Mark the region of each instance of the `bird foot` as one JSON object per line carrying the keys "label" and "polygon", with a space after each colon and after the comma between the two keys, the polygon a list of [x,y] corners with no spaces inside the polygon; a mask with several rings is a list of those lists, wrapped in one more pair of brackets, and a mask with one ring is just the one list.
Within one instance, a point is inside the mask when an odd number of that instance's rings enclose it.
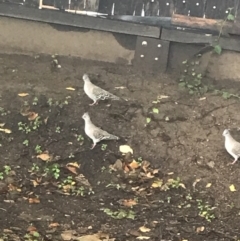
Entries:
{"label": "bird foot", "polygon": [[238,160],[234,160],[233,162],[228,164],[227,166],[234,165],[237,161]]}
{"label": "bird foot", "polygon": [[89,104],[89,106],[98,105],[98,102],[94,102],[91,104]]}
{"label": "bird foot", "polygon": [[95,145],[94,143],[90,149],[92,149],[90,150],[94,149]]}

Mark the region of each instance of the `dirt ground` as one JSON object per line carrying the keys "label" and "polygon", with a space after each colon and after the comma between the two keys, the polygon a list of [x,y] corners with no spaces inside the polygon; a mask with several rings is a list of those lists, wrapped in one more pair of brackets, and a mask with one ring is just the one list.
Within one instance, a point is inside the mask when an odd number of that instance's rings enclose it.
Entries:
{"label": "dirt ground", "polygon": [[[209,93],[202,98],[191,96],[185,91],[180,89],[175,79],[167,75],[155,76],[137,74],[130,67],[83,61],[77,59],[58,57],[61,68],[53,67],[51,56],[36,56],[0,55],[1,109],[0,150],[1,156],[0,179],[0,240],[111,240],[122,241],[131,240],[216,241],[240,240],[239,226],[240,216],[240,187],[239,162],[232,166],[226,166],[233,160],[224,149],[223,129],[230,128],[236,138],[240,137],[238,130],[240,103],[238,99],[224,99],[220,96]],[[93,107],[88,106],[92,101],[84,94],[82,77],[83,73],[88,73],[94,83],[129,101],[104,101]],[[90,151],[92,141],[84,134],[84,122],[81,117],[88,110],[92,120],[97,125],[111,133],[120,136],[120,141],[103,141]],[[129,145],[133,151],[133,156],[123,156],[119,149],[120,145]],[[67,86],[76,89],[67,90]]]}

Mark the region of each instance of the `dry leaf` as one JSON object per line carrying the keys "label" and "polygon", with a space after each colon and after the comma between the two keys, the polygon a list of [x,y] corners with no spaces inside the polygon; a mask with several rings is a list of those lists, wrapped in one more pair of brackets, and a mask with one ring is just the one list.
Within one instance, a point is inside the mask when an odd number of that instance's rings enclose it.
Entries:
{"label": "dry leaf", "polygon": [[76,89],[72,87],[66,87],[66,90],[69,90],[74,91]]}
{"label": "dry leaf", "polygon": [[61,225],[58,223],[51,223],[51,225],[50,223],[48,227],[51,228],[57,227]]}
{"label": "dry leaf", "polygon": [[8,134],[12,133],[13,132],[9,129],[6,129],[0,128],[0,131],[4,132]]}
{"label": "dry leaf", "polygon": [[128,166],[132,168],[132,169],[136,169],[140,166],[139,163],[134,160],[133,160]]}
{"label": "dry leaf", "polygon": [[171,172],[167,173],[167,175],[173,175],[174,173],[175,172]]}
{"label": "dry leaf", "polygon": [[116,163],[115,161],[115,164],[109,166],[109,168],[115,171],[123,170],[123,165],[121,160],[120,159],[117,159]]}
{"label": "dry leaf", "polygon": [[234,185],[233,184],[229,186],[229,188],[231,192],[235,192],[236,190]]}
{"label": "dry leaf", "polygon": [[29,112],[28,115],[28,120],[31,121],[35,120],[38,116],[38,113],[33,112]]}
{"label": "dry leaf", "polygon": [[154,169],[152,172],[152,174],[157,174],[159,171],[159,169]]}
{"label": "dry leaf", "polygon": [[151,238],[147,236],[140,236],[135,239],[142,240],[147,240]]}
{"label": "dry leaf", "polygon": [[37,227],[31,226],[30,226],[27,228],[27,232],[30,232],[38,230],[35,228]]}
{"label": "dry leaf", "polygon": [[206,97],[203,97],[199,99],[200,101],[205,100],[206,100]]}
{"label": "dry leaf", "polygon": [[201,178],[197,179],[196,179],[193,184],[194,189],[196,185],[196,184],[201,181]]}
{"label": "dry leaf", "polygon": [[140,231],[145,233],[146,232],[150,232],[152,230],[144,226],[141,226],[139,229]]}
{"label": "dry leaf", "polygon": [[154,188],[158,188],[162,186],[163,184],[163,180],[159,179],[159,180],[154,181],[151,186]]}
{"label": "dry leaf", "polygon": [[0,127],[3,127],[5,124],[6,123],[0,123]]}
{"label": "dry leaf", "polygon": [[179,186],[185,189],[186,189],[186,188],[185,184],[181,183],[179,183]]}
{"label": "dry leaf", "polygon": [[202,232],[206,229],[205,228],[204,226],[200,227],[197,227],[196,231],[197,233]]}
{"label": "dry leaf", "polygon": [[145,173],[146,171],[147,173],[147,168],[150,166],[150,162],[147,161],[143,161],[141,164],[141,166]]}
{"label": "dry leaf", "polygon": [[47,153],[43,153],[38,155],[37,154],[37,158],[39,158],[44,161],[50,161],[51,158],[49,154]]}
{"label": "dry leaf", "polygon": [[208,188],[212,186],[212,183],[208,183],[206,186],[206,188]]}
{"label": "dry leaf", "polygon": [[133,154],[133,151],[131,147],[127,145],[122,145],[119,147],[119,151],[124,154],[130,153],[129,152]]}
{"label": "dry leaf", "polygon": [[44,124],[46,125],[48,121],[49,117],[46,117],[44,120]]}
{"label": "dry leaf", "polygon": [[37,198],[29,198],[28,200],[30,204],[35,204],[33,203],[37,204],[35,203],[40,203],[40,200]]}
{"label": "dry leaf", "polygon": [[18,96],[23,97],[30,95],[27,93],[19,93]]}
{"label": "dry leaf", "polygon": [[75,167],[70,166],[66,166],[67,169],[71,172],[77,175],[78,174]]}
{"label": "dry leaf", "polygon": [[80,165],[76,162],[72,163],[68,163],[67,166],[74,166],[72,167],[80,168]]}
{"label": "dry leaf", "polygon": [[169,98],[170,97],[165,95],[162,95],[158,96],[159,101],[161,99]]}
{"label": "dry leaf", "polygon": [[75,177],[75,180],[82,184],[86,186],[91,187],[91,185],[88,180],[87,180],[83,174],[79,174],[79,175]]}
{"label": "dry leaf", "polygon": [[131,199],[128,200],[123,200],[122,205],[126,206],[127,207],[131,207],[138,204],[137,203],[135,200]]}
{"label": "dry leaf", "polygon": [[34,187],[38,186],[40,184],[35,180],[31,180],[33,184]]}
{"label": "dry leaf", "polygon": [[71,240],[72,239],[75,232],[72,230],[66,230],[68,231],[63,231],[65,232],[61,233],[61,238],[65,241]]}

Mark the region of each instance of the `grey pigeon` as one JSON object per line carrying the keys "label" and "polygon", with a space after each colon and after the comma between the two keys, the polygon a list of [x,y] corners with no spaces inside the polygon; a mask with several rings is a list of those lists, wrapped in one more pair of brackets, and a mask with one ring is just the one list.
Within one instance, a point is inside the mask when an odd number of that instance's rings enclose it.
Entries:
{"label": "grey pigeon", "polygon": [[225,138],[225,148],[230,155],[234,158],[234,161],[231,163],[232,165],[235,164],[240,156],[240,143],[235,140],[231,135],[228,129],[225,129],[223,133],[223,135]]}
{"label": "grey pigeon", "polygon": [[85,123],[85,132],[88,137],[92,139],[93,143],[91,150],[92,149],[96,146],[96,144],[102,140],[119,140],[119,137],[118,137],[114,135],[110,134],[107,132],[101,129],[93,124],[88,113],[87,112],[83,114],[82,118],[84,119]]}
{"label": "grey pigeon", "polygon": [[93,102],[92,104],[88,104],[91,106],[97,104],[99,100],[111,99],[116,100],[120,100],[120,98],[101,88],[91,83],[91,82],[88,75],[86,74],[83,75],[84,85],[84,91],[88,96],[90,98],[94,101]]}

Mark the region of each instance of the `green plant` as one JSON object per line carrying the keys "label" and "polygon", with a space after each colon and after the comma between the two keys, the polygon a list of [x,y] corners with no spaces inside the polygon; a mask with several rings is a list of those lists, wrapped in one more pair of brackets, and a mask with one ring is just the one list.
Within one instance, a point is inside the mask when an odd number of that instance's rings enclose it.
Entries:
{"label": "green plant", "polygon": [[47,102],[48,105],[51,106],[53,105],[53,99],[51,98],[49,98]]}
{"label": "green plant", "polygon": [[104,213],[105,213],[109,216],[115,219],[121,219],[125,218],[134,220],[135,218],[135,212],[132,210],[128,210],[130,211],[126,210],[120,209],[117,211],[113,211],[107,208],[103,209],[102,209]]}
{"label": "green plant", "polygon": [[31,172],[38,172],[40,169],[38,165],[34,163],[33,164],[33,165],[31,169]]}
{"label": "green plant", "polygon": [[81,135],[77,135],[77,141],[79,142],[83,142],[84,141],[84,137]]}
{"label": "green plant", "polygon": [[61,132],[61,128],[58,126],[57,126],[55,131],[56,133],[60,133]]}
{"label": "green plant", "polygon": [[30,233],[25,235],[24,238],[25,241],[38,241],[40,237],[40,234],[36,231],[34,231]]}
{"label": "green plant", "polygon": [[76,156],[72,153],[70,153],[69,156],[69,158],[74,158]]}
{"label": "green plant", "polygon": [[2,172],[0,172],[0,180],[3,180],[4,178],[4,173]]}
{"label": "green plant", "polygon": [[107,149],[107,144],[102,144],[101,146],[101,150],[104,151]]}
{"label": "green plant", "polygon": [[38,98],[36,97],[34,97],[32,104],[33,105],[37,105],[38,103]]}
{"label": "green plant", "polygon": [[23,141],[23,145],[28,146],[29,146],[29,139],[28,141],[27,139]]}
{"label": "green plant", "polygon": [[203,217],[204,218],[208,221],[211,222],[214,218],[215,220],[215,216],[212,212],[212,209],[213,211],[214,207],[212,207],[208,204],[203,202],[203,201],[199,199],[195,200],[197,201],[197,205],[199,212],[199,216]]}
{"label": "green plant", "polygon": [[41,154],[42,152],[41,147],[42,146],[38,145],[35,147],[35,151],[37,154]]}
{"label": "green plant", "polygon": [[50,169],[50,170],[52,174],[55,179],[58,179],[60,175],[60,169],[58,164],[53,164]]}
{"label": "green plant", "polygon": [[19,130],[27,134],[31,132],[31,128],[25,123],[19,122],[18,125],[18,130]]}
{"label": "green plant", "polygon": [[41,126],[42,122],[40,119],[39,115],[31,124],[32,124],[32,129],[35,130],[36,130]]}
{"label": "green plant", "polygon": [[11,170],[11,167],[7,165],[5,165],[4,168],[4,172],[7,176],[10,172]]}
{"label": "green plant", "polygon": [[1,116],[6,116],[9,112],[10,114],[10,111],[6,111],[4,108],[0,107],[0,112]]}

